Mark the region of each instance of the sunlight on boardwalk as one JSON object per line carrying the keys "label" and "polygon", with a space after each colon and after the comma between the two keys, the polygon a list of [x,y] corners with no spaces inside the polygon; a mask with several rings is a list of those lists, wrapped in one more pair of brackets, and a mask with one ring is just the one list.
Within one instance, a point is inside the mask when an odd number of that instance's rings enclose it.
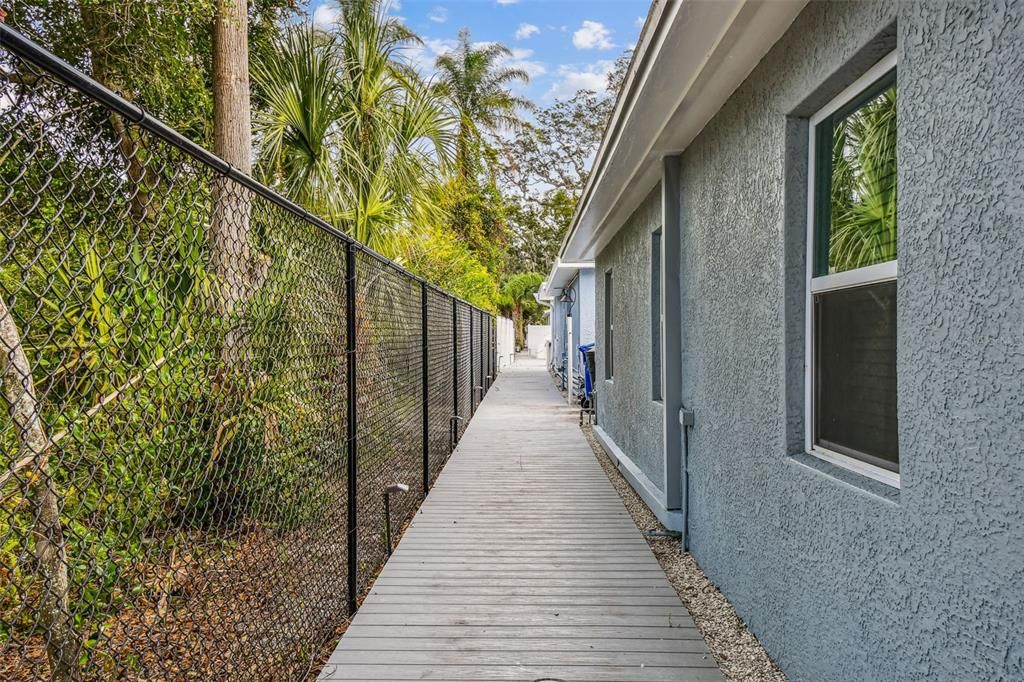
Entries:
{"label": "sunlight on boardwalk", "polygon": [[322,673],[320,680],[537,680],[710,681],[723,679],[699,634],[577,427],[577,413],[562,402],[541,362],[520,359],[520,365],[503,373],[483,403],[456,451]]}

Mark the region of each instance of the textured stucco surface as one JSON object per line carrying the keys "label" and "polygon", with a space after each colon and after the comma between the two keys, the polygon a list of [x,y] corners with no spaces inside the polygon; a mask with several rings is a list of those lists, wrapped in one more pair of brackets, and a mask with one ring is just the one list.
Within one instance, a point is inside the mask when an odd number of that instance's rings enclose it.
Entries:
{"label": "textured stucco surface", "polygon": [[[598,422],[604,430],[660,491],[664,492],[663,405],[651,400],[650,234],[661,225],[661,186],[652,191],[596,260],[597,373],[599,378],[597,404]],[[605,381],[604,304],[605,272],[613,272],[614,377],[611,382]]]}
{"label": "textured stucco surface", "polygon": [[551,335],[551,351],[548,360],[550,367],[555,368],[561,367],[566,355],[566,334],[568,303],[559,302],[556,298],[551,305],[550,321]]}
{"label": "textured stucco surface", "polygon": [[[684,154],[681,277],[682,400],[697,413],[690,439],[690,533],[694,556],[793,680],[1024,680],[1024,147],[1024,2],[917,2],[812,3]],[[896,43],[899,62],[899,399],[902,490],[893,491],[802,456],[802,422],[806,136],[805,118]],[[599,406],[601,422],[623,448],[655,471],[648,453],[660,453],[660,423],[649,410],[646,317],[647,226],[658,218],[650,201],[599,258],[598,317],[602,316],[601,272],[615,268],[617,309],[627,333],[616,333],[616,384]]]}
{"label": "textured stucco surface", "polygon": [[[574,347],[594,341],[594,320],[595,316],[594,305],[594,276],[592,268],[580,270],[577,277],[569,284],[571,302],[560,302],[557,297],[551,304],[550,322],[552,333],[552,352],[549,358],[549,366],[559,368],[567,355],[567,320],[572,319],[572,337]],[[581,358],[575,350],[572,354],[574,372],[582,372]]]}
{"label": "textured stucco surface", "polygon": [[573,320],[577,320],[578,326],[574,333],[580,344],[595,342],[595,311],[594,307],[595,293],[595,277],[593,268],[580,269],[578,281],[578,314]]}

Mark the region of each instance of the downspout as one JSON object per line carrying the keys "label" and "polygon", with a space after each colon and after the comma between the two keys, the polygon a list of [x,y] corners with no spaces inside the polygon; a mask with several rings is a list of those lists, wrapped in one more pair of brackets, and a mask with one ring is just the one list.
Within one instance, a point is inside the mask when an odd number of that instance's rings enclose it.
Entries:
{"label": "downspout", "polygon": [[689,459],[689,433],[694,424],[694,411],[683,406],[679,411],[679,419],[683,434],[683,440],[681,484],[683,493],[683,503],[681,507],[682,521],[682,535],[683,551],[690,551],[689,542],[689,522],[690,492],[688,467]]}

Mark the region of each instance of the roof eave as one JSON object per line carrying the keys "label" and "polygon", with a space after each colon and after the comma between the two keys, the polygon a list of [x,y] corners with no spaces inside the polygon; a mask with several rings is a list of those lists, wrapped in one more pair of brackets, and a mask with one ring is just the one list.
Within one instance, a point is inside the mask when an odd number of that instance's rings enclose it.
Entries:
{"label": "roof eave", "polygon": [[676,2],[656,3],[652,10],[619,101],[560,252],[562,260],[592,260],[661,179],[661,158],[684,151],[794,20],[809,0],[683,0]]}
{"label": "roof eave", "polygon": [[595,266],[593,261],[583,261],[565,262],[557,258],[548,276],[542,284],[537,293],[537,300],[542,301],[552,301],[572,280],[580,270],[591,269]]}

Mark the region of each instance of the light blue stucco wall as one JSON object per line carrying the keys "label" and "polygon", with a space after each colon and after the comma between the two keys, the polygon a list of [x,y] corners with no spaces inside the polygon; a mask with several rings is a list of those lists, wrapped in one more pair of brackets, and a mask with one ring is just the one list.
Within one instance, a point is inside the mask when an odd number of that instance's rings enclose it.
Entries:
{"label": "light blue stucco wall", "polygon": [[550,368],[559,368],[565,356],[566,339],[566,322],[568,305],[555,299],[551,305],[550,321],[551,335],[551,350],[547,360]]}
{"label": "light blue stucco wall", "polygon": [[[1024,680],[1024,180],[1024,2],[812,2],[682,156],[681,281],[682,401],[696,412],[689,450],[691,551],[791,679],[818,682],[857,680]],[[899,62],[899,278],[898,345],[901,490],[891,489],[802,454],[807,118],[895,45]],[[598,403],[600,423],[645,470],[656,474],[661,431],[647,395],[647,232],[658,219],[655,192],[598,257],[598,342],[602,328],[602,272],[614,268],[617,331],[615,383]]]}
{"label": "light blue stucco wall", "polygon": [[[699,561],[793,680],[1024,680],[1024,208],[1024,39],[1022,2],[823,3],[811,5],[686,152],[682,160],[682,400],[697,411],[690,442],[691,548]],[[895,43],[898,47],[899,155],[899,400],[902,490],[892,492],[798,454],[802,449],[806,127],[803,120]]]}
{"label": "light blue stucco wall", "polygon": [[[577,346],[595,341],[594,330],[594,276],[592,268],[580,269],[578,274],[566,288],[571,296],[571,302],[561,302],[557,295],[551,306],[551,328],[552,352],[549,358],[549,366],[555,368],[560,367],[566,356],[567,321],[571,318],[573,345]],[[578,353],[574,352],[573,357],[574,372],[579,373],[583,367]]]}
{"label": "light blue stucco wall", "polygon": [[574,333],[574,339],[578,340],[577,345],[595,342],[595,277],[593,268],[579,270],[578,287],[578,304],[575,319],[578,325]]}
{"label": "light blue stucco wall", "polygon": [[[597,345],[596,358],[598,380],[596,404],[598,423],[625,455],[650,481],[657,490],[664,494],[663,403],[652,401],[651,384],[651,303],[650,236],[661,224],[661,186],[652,191],[595,261]],[[605,273],[613,272],[614,378],[609,382],[605,375]]]}

